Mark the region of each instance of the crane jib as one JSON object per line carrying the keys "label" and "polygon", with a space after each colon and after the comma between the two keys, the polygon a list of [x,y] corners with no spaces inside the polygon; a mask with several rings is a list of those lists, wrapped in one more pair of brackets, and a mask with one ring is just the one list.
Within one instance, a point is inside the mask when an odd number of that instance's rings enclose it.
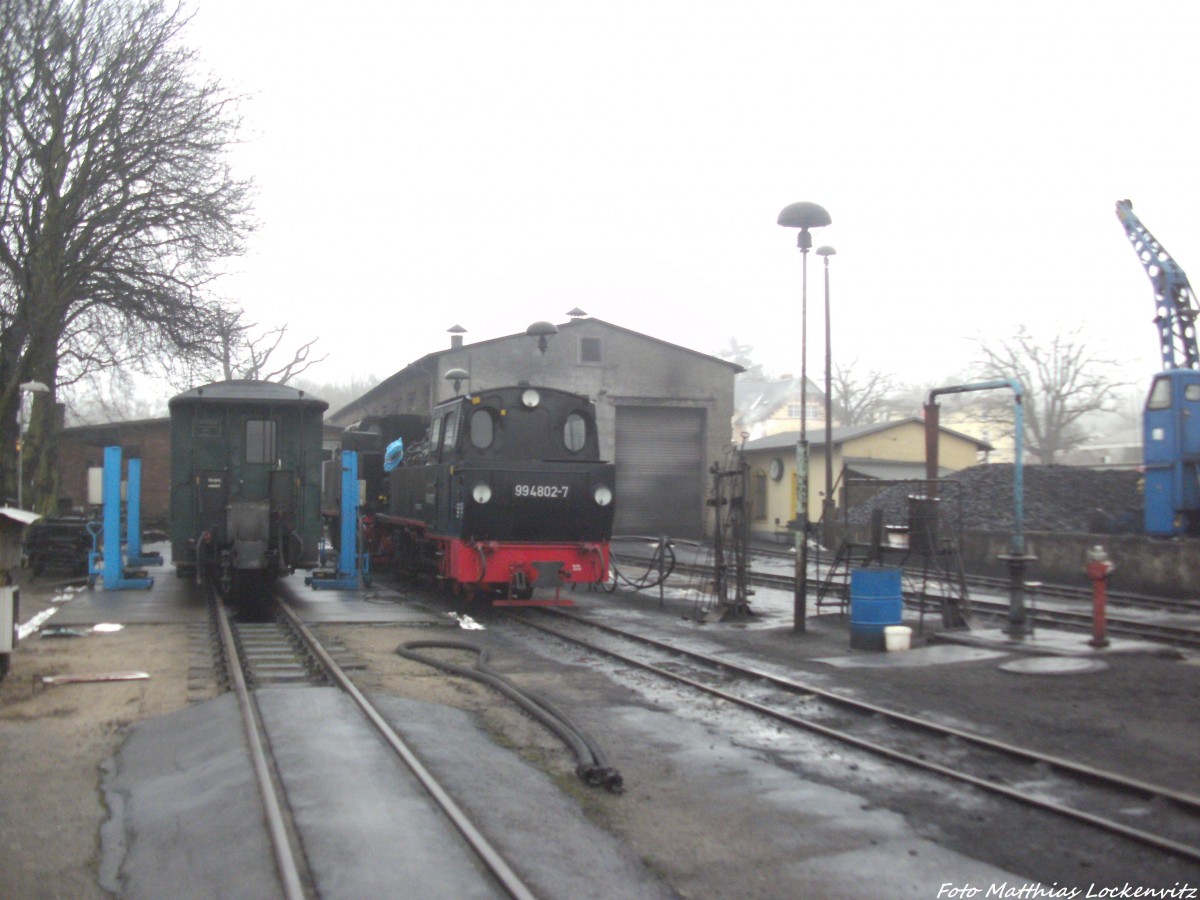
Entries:
{"label": "crane jib", "polygon": [[1153,285],[1157,313],[1155,319],[1159,332],[1161,355],[1164,369],[1187,369],[1200,370],[1200,348],[1196,343],[1195,320],[1199,311],[1191,287],[1183,270],[1147,229],[1133,211],[1130,201],[1123,200],[1116,203],[1116,213]]}

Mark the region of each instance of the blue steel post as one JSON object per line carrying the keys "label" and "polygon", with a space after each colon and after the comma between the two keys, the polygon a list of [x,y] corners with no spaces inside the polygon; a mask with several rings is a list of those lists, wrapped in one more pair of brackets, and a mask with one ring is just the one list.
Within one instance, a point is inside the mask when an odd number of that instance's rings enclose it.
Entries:
{"label": "blue steel post", "polygon": [[124,578],[123,557],[120,534],[121,500],[121,478],[122,458],[120,446],[105,447],[104,457],[102,515],[103,527],[103,567],[101,573],[106,590],[137,588],[149,589],[154,581],[149,578]]}
{"label": "blue steel post", "polygon": [[340,526],[341,530],[338,572],[339,577],[353,576],[357,574],[356,558],[357,554],[358,490],[357,453],[352,451],[342,451],[341,520]]}
{"label": "blue steel post", "polygon": [[357,553],[358,515],[359,511],[358,492],[357,452],[352,451],[342,451],[342,473],[339,534],[340,540],[337,569],[332,577],[313,576],[306,579],[306,583],[315,589],[353,589],[368,584],[367,555]]}
{"label": "blue steel post", "polygon": [[142,549],[140,505],[141,479],[141,459],[133,458],[128,461],[126,515],[126,565],[134,566],[163,565],[163,559],[159,553],[144,554]]}
{"label": "blue steel post", "polygon": [[112,583],[120,580],[122,572],[122,556],[120,546],[120,492],[122,456],[120,447],[106,447],[104,455],[102,509],[103,533],[102,537],[103,559],[103,569],[102,574],[106,589]]}

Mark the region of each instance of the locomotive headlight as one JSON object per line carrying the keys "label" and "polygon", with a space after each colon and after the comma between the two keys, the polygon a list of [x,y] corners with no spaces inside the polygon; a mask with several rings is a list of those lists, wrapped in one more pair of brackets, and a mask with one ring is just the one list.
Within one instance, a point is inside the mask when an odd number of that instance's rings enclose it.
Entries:
{"label": "locomotive headlight", "polygon": [[531,409],[537,407],[540,402],[540,393],[536,390],[531,388],[525,390],[521,396],[521,400],[524,406]]}
{"label": "locomotive headlight", "polygon": [[481,482],[475,485],[472,490],[472,497],[475,502],[482,505],[488,503],[492,497],[492,491],[489,485]]}
{"label": "locomotive headlight", "polygon": [[611,489],[606,486],[601,484],[594,488],[593,495],[595,502],[601,507],[607,506],[613,501],[613,495]]}

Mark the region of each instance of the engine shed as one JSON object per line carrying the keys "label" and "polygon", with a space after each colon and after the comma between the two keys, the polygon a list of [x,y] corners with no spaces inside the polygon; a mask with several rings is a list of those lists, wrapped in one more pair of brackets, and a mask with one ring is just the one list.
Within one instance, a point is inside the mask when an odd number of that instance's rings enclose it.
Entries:
{"label": "engine shed", "polygon": [[729,443],[729,423],[733,413],[735,376],[743,369],[739,365],[572,311],[570,320],[541,340],[524,332],[471,344],[464,342],[461,327],[451,329],[451,346],[415,361],[328,417],[327,422],[347,427],[367,417],[401,414],[428,415],[437,403],[455,396],[456,385],[445,376],[456,368],[468,374],[457,390],[465,392],[525,383],[552,387],[591,397],[595,401],[601,457],[616,464],[616,495],[614,533],[700,537],[712,529],[706,506],[709,468],[720,460]]}

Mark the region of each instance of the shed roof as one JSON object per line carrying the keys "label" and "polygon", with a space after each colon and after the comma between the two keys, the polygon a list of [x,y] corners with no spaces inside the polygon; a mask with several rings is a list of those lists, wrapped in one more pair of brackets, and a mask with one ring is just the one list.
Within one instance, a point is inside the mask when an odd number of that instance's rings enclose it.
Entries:
{"label": "shed roof", "polygon": [[[924,427],[924,421],[914,416],[886,422],[855,426],[833,428],[831,432],[832,442],[836,445],[861,437],[912,424]],[[789,431],[768,436],[747,442],[744,447],[745,452],[751,452],[792,447],[799,441],[800,431]],[[988,442],[964,433],[940,426],[939,433],[956,437],[974,444],[982,450],[993,450],[993,446]],[[813,446],[825,446],[825,435],[824,428],[812,430],[808,434],[808,443]]]}
{"label": "shed roof", "polygon": [[[922,461],[915,462],[859,458],[846,458],[845,467],[848,476],[887,481],[922,480],[926,479],[926,464]],[[954,470],[939,465],[939,477],[946,477],[953,474]]]}
{"label": "shed roof", "polygon": [[[392,385],[414,375],[426,375],[436,371],[436,360],[445,354],[459,352],[466,347],[474,349],[517,338],[528,341],[525,331],[481,341],[460,347],[449,347],[427,354],[393,374],[368,391],[331,414],[330,418],[336,420],[367,406],[372,399],[385,394]],[[566,330],[579,327],[584,323],[592,323],[608,329],[636,336],[674,350],[704,358],[731,369],[734,375],[745,370],[741,365],[688,348],[592,317],[576,317],[558,327],[560,334]]]}

